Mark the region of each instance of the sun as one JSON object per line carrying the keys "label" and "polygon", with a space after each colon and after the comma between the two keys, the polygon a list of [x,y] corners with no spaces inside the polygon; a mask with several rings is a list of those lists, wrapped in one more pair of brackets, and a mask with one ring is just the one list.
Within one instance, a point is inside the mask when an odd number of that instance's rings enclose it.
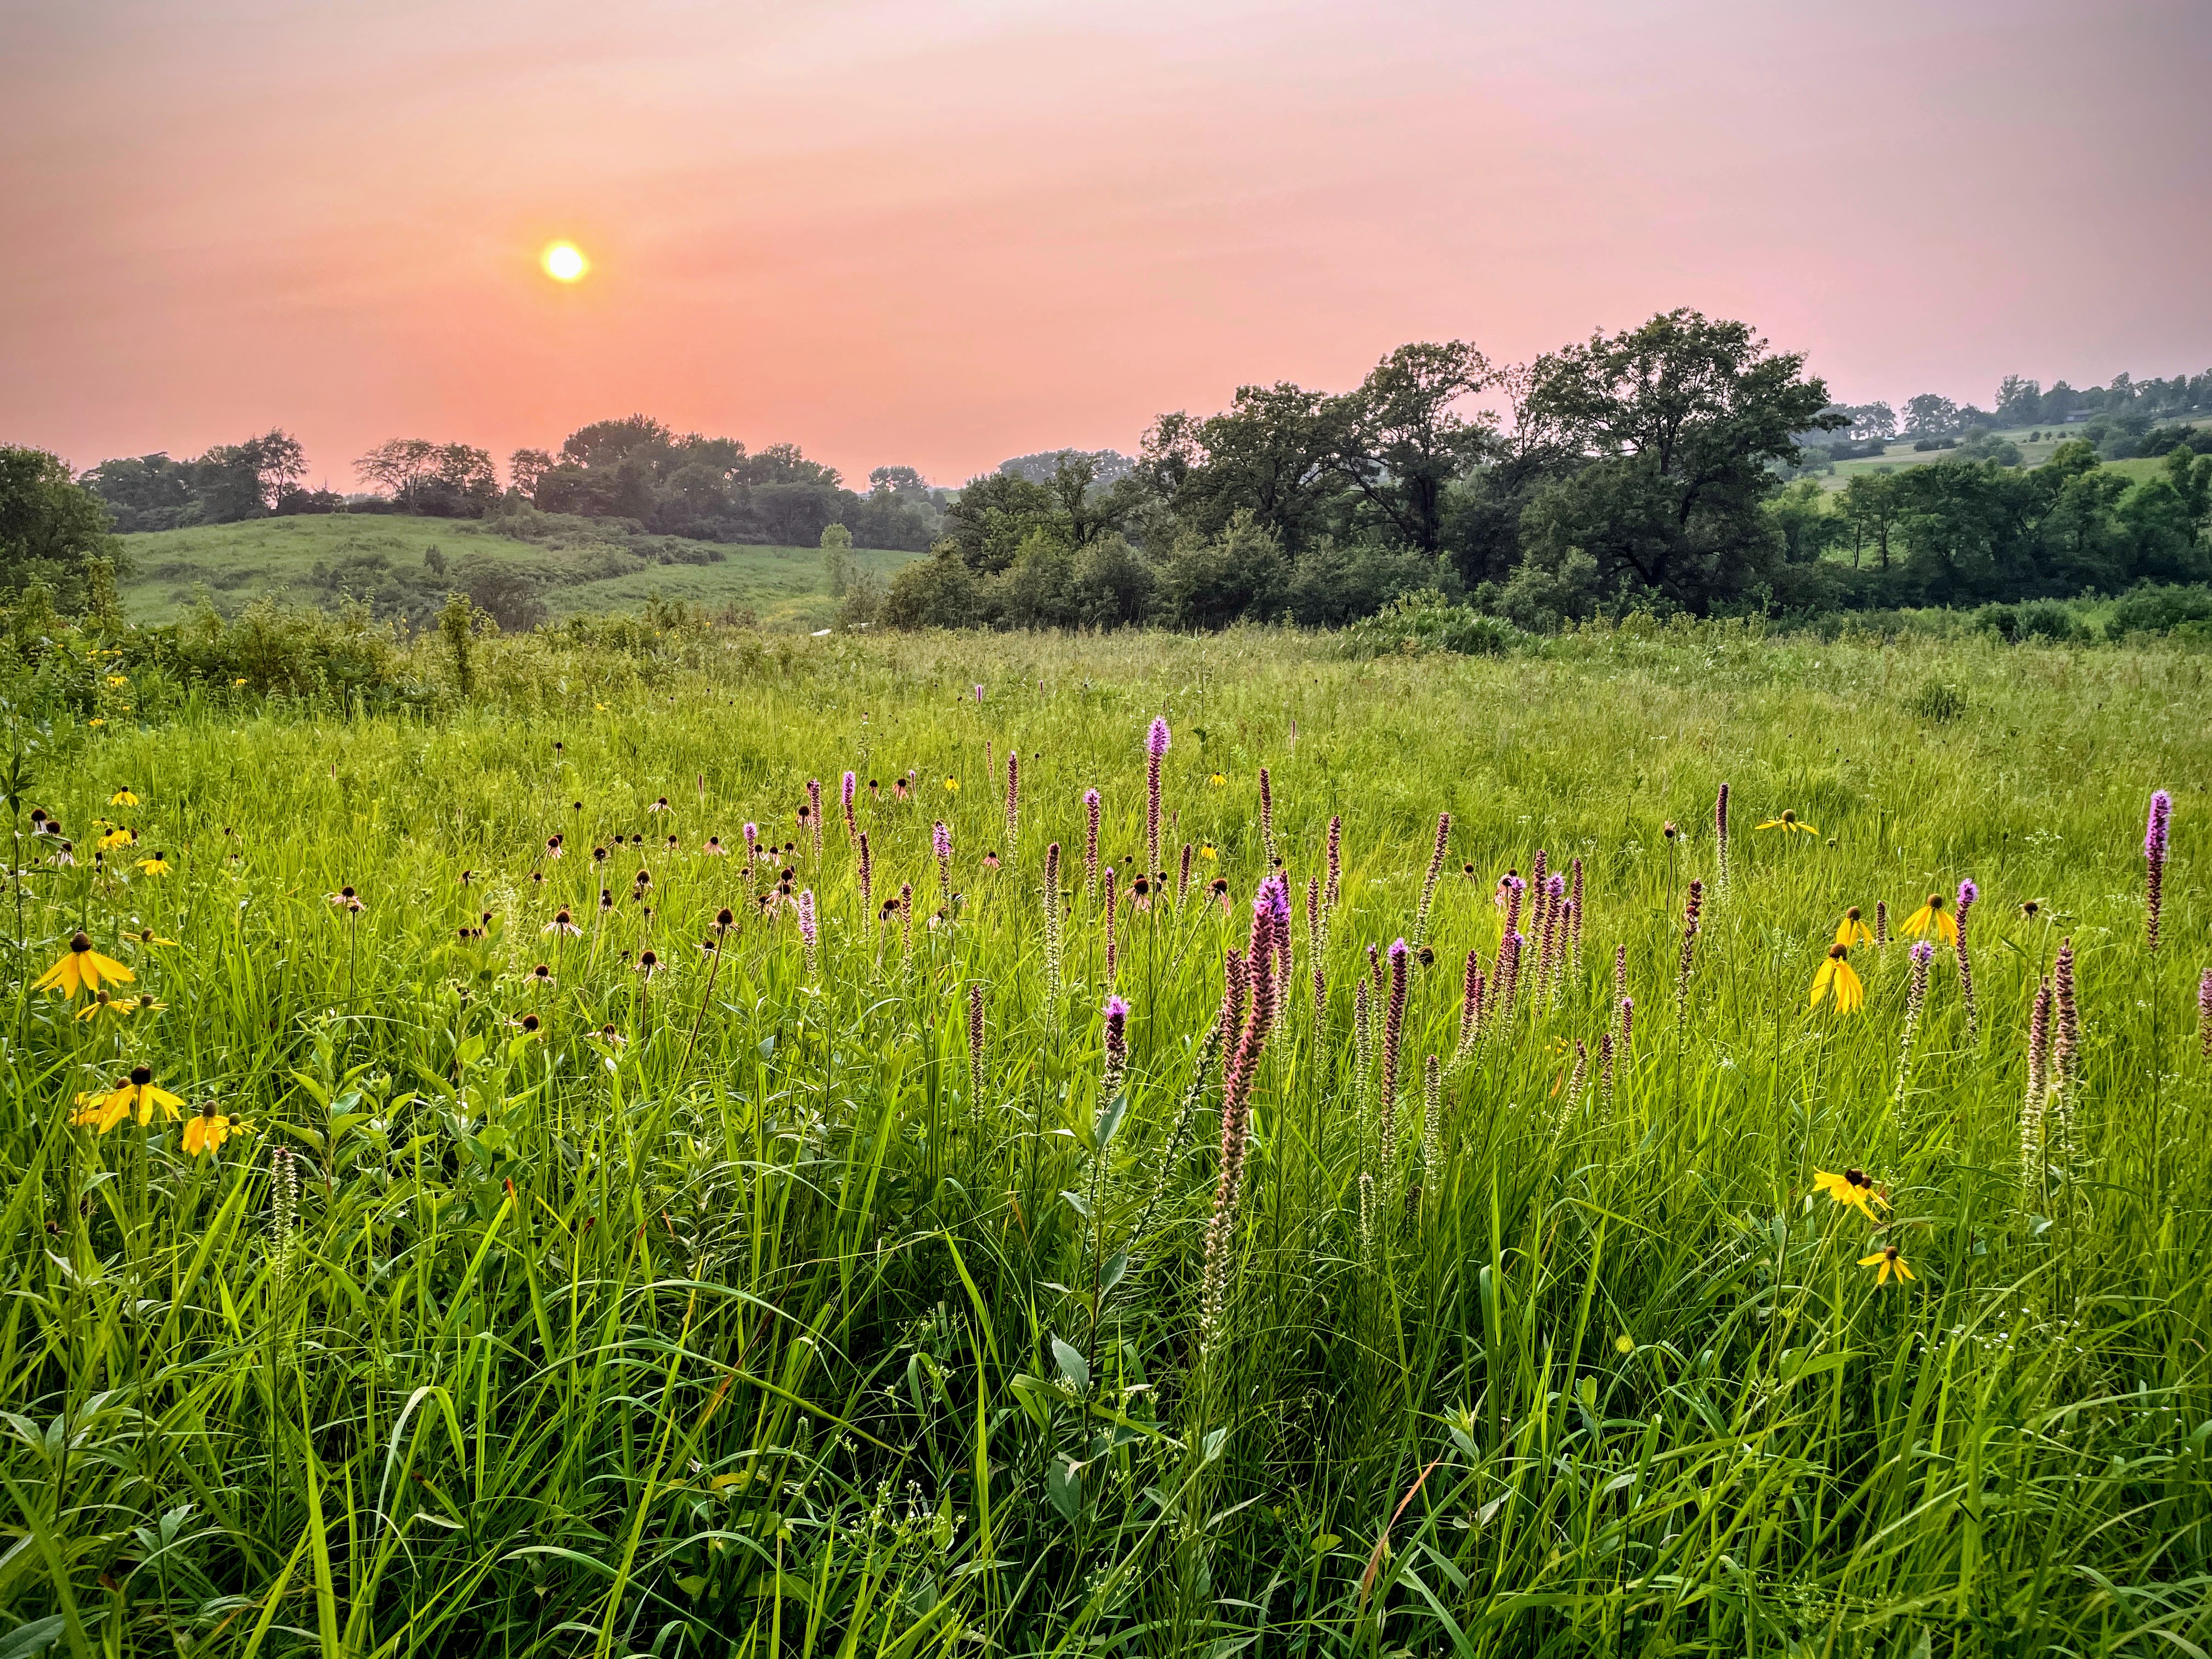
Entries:
{"label": "sun", "polygon": [[584,255],[572,244],[564,241],[556,243],[546,248],[541,257],[541,264],[545,272],[555,280],[566,283],[576,282],[588,271],[589,264]]}

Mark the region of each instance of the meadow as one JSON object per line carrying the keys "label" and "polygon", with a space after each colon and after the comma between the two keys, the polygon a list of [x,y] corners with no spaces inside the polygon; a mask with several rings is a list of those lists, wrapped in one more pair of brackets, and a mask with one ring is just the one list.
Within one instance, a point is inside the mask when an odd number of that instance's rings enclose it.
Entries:
{"label": "meadow", "polygon": [[[0,1653],[257,1655],[2190,1654],[2212,1645],[2212,1097],[2197,985],[2212,951],[2203,860],[2212,743],[2201,653],[1762,636],[1745,625],[1630,623],[1498,657],[1346,660],[1324,636],[759,638],[722,629],[626,653],[537,636],[482,641],[471,696],[349,720],[314,700],[187,697],[160,725],[11,722],[11,1097],[0,1140],[10,1295],[0,1316]],[[2145,814],[2171,790],[2170,860],[2149,890]],[[128,977],[33,988],[95,956]]]}
{"label": "meadow", "polygon": [[[836,611],[818,549],[682,543],[683,562],[661,562],[636,550],[679,545],[676,538],[632,536],[584,520],[553,520],[574,528],[551,544],[515,538],[489,522],[360,514],[277,518],[120,537],[130,574],[121,587],[125,613],[142,624],[173,621],[205,597],[228,615],[259,598],[330,607],[348,597],[376,599],[395,579],[422,588],[417,598],[430,604],[459,580],[469,559],[490,560],[525,574],[539,585],[545,607],[555,617],[636,609],[650,599],[684,600],[710,611],[749,610],[768,625],[811,629],[830,625]],[[912,555],[857,549],[852,556],[860,568],[887,574]],[[434,548],[453,575],[428,570],[424,559]]]}

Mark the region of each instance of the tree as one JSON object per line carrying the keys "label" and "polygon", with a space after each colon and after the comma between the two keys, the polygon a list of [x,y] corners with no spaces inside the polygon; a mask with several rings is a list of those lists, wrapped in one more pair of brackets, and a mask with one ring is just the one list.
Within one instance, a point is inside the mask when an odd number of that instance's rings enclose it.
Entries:
{"label": "tree", "polygon": [[1802,354],[1775,354],[1744,325],[1679,309],[1612,337],[1600,335],[1539,359],[1528,403],[1538,417],[1551,420],[1589,460],[1579,470],[1542,488],[1523,514],[1524,532],[1551,544],[1555,562],[1564,548],[1580,548],[1595,561],[1600,591],[1628,598],[1649,592],[1698,611],[1747,593],[1779,546],[1762,506],[1778,484],[1772,467],[1799,460],[1794,433],[1835,428],[1824,382],[1804,375]]}
{"label": "tree", "polygon": [[1842,491],[1844,517],[1852,536],[1854,569],[1859,567],[1862,548],[1870,541],[1875,550],[1878,568],[1886,572],[1891,568],[1891,539],[1904,510],[1895,473],[1883,472],[1854,474]]}
{"label": "tree", "polygon": [[640,448],[665,448],[672,443],[674,435],[669,428],[655,418],[641,414],[592,422],[572,433],[562,443],[559,460],[584,468],[614,467],[626,456]]}
{"label": "tree", "polygon": [[1140,468],[1157,490],[1168,486],[1167,500],[1180,519],[1203,537],[1224,533],[1238,513],[1247,511],[1286,549],[1295,552],[1321,532],[1322,514],[1332,498],[1345,486],[1336,463],[1342,452],[1342,407],[1324,395],[1285,382],[1271,386],[1240,386],[1229,410],[1197,422],[1182,415],[1163,416],[1147,434]]}
{"label": "tree", "polygon": [[1337,400],[1331,412],[1337,445],[1333,465],[1397,538],[1433,556],[1442,545],[1446,489],[1455,477],[1492,449],[1497,416],[1486,411],[1470,419],[1460,410],[1464,399],[1491,384],[1491,369],[1482,354],[1463,341],[1403,344],[1382,360],[1357,390]]}
{"label": "tree", "polygon": [[1922,438],[1950,436],[1960,429],[1960,412],[1954,400],[1930,392],[1919,394],[1908,400],[1905,410],[1904,436]]}
{"label": "tree", "polygon": [[852,532],[843,526],[834,524],[822,530],[819,541],[826,579],[832,597],[843,598],[850,587],[854,567]]}
{"label": "tree", "polygon": [[1052,489],[1015,474],[999,472],[972,478],[945,511],[945,526],[948,541],[968,568],[979,574],[993,574],[1010,568],[1029,533],[1051,519],[1058,502]]}
{"label": "tree", "polygon": [[489,452],[461,443],[438,443],[424,439],[392,439],[373,449],[356,460],[354,469],[361,481],[387,494],[405,511],[441,517],[478,517],[499,495]]}
{"label": "tree", "polygon": [[540,480],[556,465],[554,458],[544,449],[525,447],[516,449],[509,458],[510,479],[513,486],[527,496],[535,496]]}
{"label": "tree", "polygon": [[77,483],[65,463],[52,453],[27,447],[0,447],[0,586],[16,592],[35,581],[51,588],[66,608],[75,609],[88,592],[88,566],[96,559],[112,561],[111,569],[121,568],[119,545],[109,532],[109,515],[100,498]]}

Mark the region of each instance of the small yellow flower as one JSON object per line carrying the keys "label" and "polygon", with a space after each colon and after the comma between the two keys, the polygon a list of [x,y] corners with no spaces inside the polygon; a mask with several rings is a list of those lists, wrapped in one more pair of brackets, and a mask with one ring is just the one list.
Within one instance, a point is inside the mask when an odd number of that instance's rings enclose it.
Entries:
{"label": "small yellow flower", "polygon": [[79,1021],[91,1022],[103,1016],[121,1019],[137,1010],[137,1003],[135,998],[119,1001],[113,1000],[107,989],[102,988],[76,1013],[76,1017]]}
{"label": "small yellow flower", "polygon": [[1864,986],[1847,961],[1847,947],[1840,943],[1830,945],[1827,954],[1814,981],[1808,1001],[1808,1009],[1818,1007],[1832,993],[1838,1012],[1853,1013],[1864,1005]]}
{"label": "small yellow flower", "polygon": [[188,1118],[182,1135],[183,1149],[187,1155],[213,1154],[232,1134],[243,1133],[246,1127],[238,1115],[222,1113],[211,1101],[197,1109]]}
{"label": "small yellow flower", "polygon": [[1898,1247],[1893,1244],[1887,1246],[1859,1260],[1858,1266],[1877,1267],[1877,1286],[1886,1285],[1893,1273],[1901,1282],[1913,1280],[1917,1277],[1905,1263]]}
{"label": "small yellow flower", "polygon": [[95,951],[88,935],[81,931],[72,936],[67,953],[33,983],[33,990],[57,988],[66,997],[74,997],[79,990],[96,991],[104,981],[119,983],[135,982],[135,975],[128,968]]}
{"label": "small yellow flower", "polygon": [[945,778],[943,787],[947,793],[957,793],[960,788],[960,783],[956,777],[949,775]]}
{"label": "small yellow flower", "polygon": [[104,718],[95,716],[88,720],[88,724],[89,727],[98,727],[104,726],[107,722]]}
{"label": "small yellow flower", "polygon": [[126,827],[118,826],[100,837],[97,844],[101,850],[112,850],[130,847],[137,842],[137,837],[135,831]]}
{"label": "small yellow flower", "polygon": [[1625,1356],[1633,1353],[1636,1345],[1633,1337],[1625,1333],[1616,1337],[1614,1346],[1616,1352]]}
{"label": "small yellow flower", "polygon": [[1901,930],[1906,936],[1917,936],[1931,931],[1945,942],[1956,943],[1958,931],[1956,920],[1948,908],[1949,902],[1944,893],[1934,892],[1929,895],[1925,903],[1907,919]]}
{"label": "small yellow flower", "polygon": [[1860,908],[1855,905],[1847,909],[1836,931],[1833,943],[1848,947],[1873,943],[1872,935],[1863,921]]}
{"label": "small yellow flower", "polygon": [[137,936],[137,942],[143,946],[164,947],[174,946],[178,941],[156,935],[151,928],[143,928]]}
{"label": "small yellow flower", "polygon": [[1785,832],[1799,831],[1817,836],[1820,832],[1816,828],[1800,820],[1793,810],[1784,810],[1778,817],[1761,823],[1755,827],[1759,830],[1780,830]]}
{"label": "small yellow flower", "polygon": [[106,677],[106,684],[111,687],[119,687],[129,684],[127,676],[112,673]]}
{"label": "small yellow flower", "polygon": [[240,677],[234,679],[234,688],[244,688],[248,683],[246,678]]}
{"label": "small yellow flower", "polygon": [[1877,1203],[1887,1208],[1887,1201],[1875,1189],[1873,1182],[1863,1170],[1851,1166],[1839,1175],[1816,1170],[1813,1184],[1815,1190],[1826,1193],[1837,1204],[1850,1206],[1857,1209],[1871,1222],[1877,1220],[1871,1206]]}
{"label": "small yellow flower", "polygon": [[109,805],[118,806],[135,806],[140,804],[138,797],[126,786],[118,787],[111,796]]}
{"label": "small yellow flower", "polygon": [[137,866],[145,876],[157,878],[165,876],[170,872],[171,867],[164,854],[157,852],[151,857],[139,861]]}
{"label": "small yellow flower", "polygon": [[1206,780],[1209,787],[1224,787],[1227,781],[1224,774],[1217,771],[1211,774]]}
{"label": "small yellow flower", "polygon": [[1214,860],[1218,859],[1218,850],[1212,843],[1201,843],[1198,848],[1199,857],[1207,860]]}

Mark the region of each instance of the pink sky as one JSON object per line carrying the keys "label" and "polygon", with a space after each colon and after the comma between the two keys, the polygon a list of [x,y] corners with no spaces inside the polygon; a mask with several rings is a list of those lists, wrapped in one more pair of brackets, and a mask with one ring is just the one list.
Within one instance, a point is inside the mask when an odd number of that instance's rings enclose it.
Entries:
{"label": "pink sky", "polygon": [[[2198,0],[2104,4],[1686,0],[1676,4],[1197,0],[1078,7],[1054,1],[396,0],[353,6],[266,0],[73,0],[12,11],[0,70],[0,439],[54,448],[77,464],[161,447],[179,455],[279,424],[303,439],[317,478],[350,488],[349,458],[390,435],[545,447],[586,420],[636,410],[756,445],[792,440],[857,478],[888,462],[953,483],[1012,454],[1066,445],[1129,449],[1160,410],[1213,410],[1251,380],[1343,387],[1400,341],[1459,336],[1509,361],[1680,304],[1750,320],[1855,401],[1934,390],[1986,404],[2003,373],[2084,383],[2212,367],[2212,9]],[[573,238],[596,263],[585,283],[556,289],[534,263],[553,237]]]}

